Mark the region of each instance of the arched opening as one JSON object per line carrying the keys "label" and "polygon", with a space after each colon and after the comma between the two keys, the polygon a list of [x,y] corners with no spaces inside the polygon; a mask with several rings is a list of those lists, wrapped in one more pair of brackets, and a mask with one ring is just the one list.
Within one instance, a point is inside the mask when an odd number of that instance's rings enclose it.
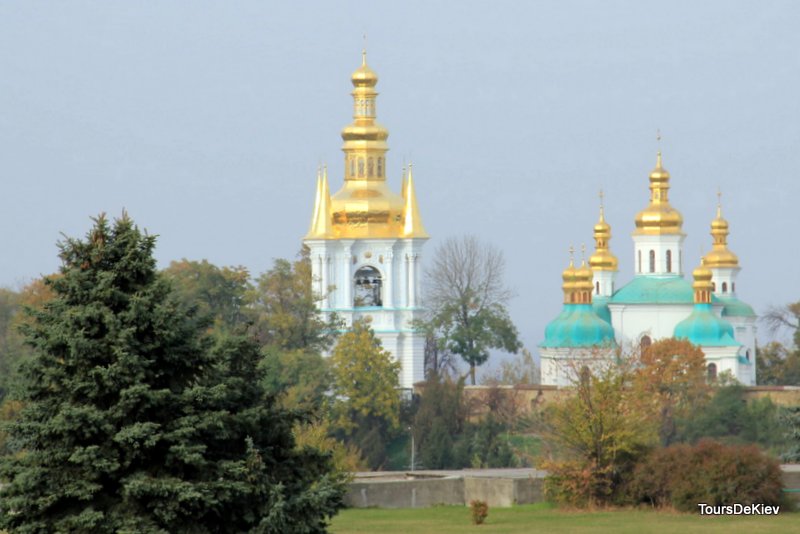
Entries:
{"label": "arched opening", "polygon": [[671,250],[667,250],[666,253],[666,271],[669,273],[673,272],[672,271],[672,254]]}
{"label": "arched opening", "polygon": [[350,164],[350,171],[349,173],[351,177],[355,177],[356,176],[355,163],[355,158],[351,157],[349,162]]}
{"label": "arched opening", "polygon": [[732,282],[731,285],[731,292],[734,293],[735,293],[735,282]]}
{"label": "arched opening", "polygon": [[707,367],[707,380],[712,381],[716,380],[717,376],[717,367],[715,363],[710,363]]}
{"label": "arched opening", "polygon": [[361,158],[358,158],[358,176],[360,177],[364,177],[365,173],[365,162],[363,157],[359,157]]}
{"label": "arched opening", "polygon": [[722,293],[727,293],[727,282],[722,282]]}
{"label": "arched opening", "polygon": [[715,292],[716,292],[716,283],[714,282],[712,282],[712,291]]}
{"label": "arched opening", "polygon": [[655,270],[655,251],[650,249],[649,254],[649,272],[654,274]]}
{"label": "arched opening", "polygon": [[369,266],[365,266],[358,269],[354,276],[354,307],[378,307],[382,306],[382,278],[380,273],[376,268]]}
{"label": "arched opening", "polygon": [[640,340],[640,351],[643,352],[647,350],[652,344],[652,340],[648,335],[644,335]]}
{"label": "arched opening", "polygon": [[596,295],[599,295],[600,291],[600,286],[599,282],[595,282],[595,287]]}
{"label": "arched opening", "polygon": [[642,271],[642,257],[641,250],[639,250],[638,253],[638,267],[637,272],[641,273]]}
{"label": "arched opening", "polygon": [[750,362],[750,351],[748,348],[745,353],[745,357],[748,362]]}
{"label": "arched opening", "polygon": [[383,174],[383,159],[384,158],[380,157],[377,160],[377,176],[382,178]]}
{"label": "arched opening", "polygon": [[368,158],[368,177],[373,177],[374,175],[374,160],[372,157]]}

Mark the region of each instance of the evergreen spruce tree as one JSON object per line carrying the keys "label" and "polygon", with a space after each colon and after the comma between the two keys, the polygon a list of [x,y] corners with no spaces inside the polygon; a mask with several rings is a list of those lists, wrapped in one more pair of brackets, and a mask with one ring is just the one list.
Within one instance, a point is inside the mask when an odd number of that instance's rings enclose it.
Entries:
{"label": "evergreen spruce tree", "polygon": [[282,410],[259,388],[258,349],[245,338],[226,338],[215,347],[201,333],[207,326],[177,302],[167,281],[158,275],[152,254],[155,238],[141,233],[126,215],[111,224],[101,215],[85,240],[66,239],[61,245],[62,274],[47,281],[56,297],[34,316],[25,333],[36,354],[25,373],[26,383],[22,399],[27,407],[10,430],[22,449],[3,461],[1,473],[8,485],[0,493],[0,523],[11,532],[173,533],[238,532],[324,532],[326,518],[334,514],[342,501],[343,483],[330,473],[329,459],[314,450],[297,450],[290,430],[300,416]]}

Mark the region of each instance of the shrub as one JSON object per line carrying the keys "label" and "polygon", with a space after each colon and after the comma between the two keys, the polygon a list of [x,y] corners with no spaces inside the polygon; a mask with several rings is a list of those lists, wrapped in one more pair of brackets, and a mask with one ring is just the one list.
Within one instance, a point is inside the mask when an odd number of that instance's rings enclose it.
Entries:
{"label": "shrub", "polygon": [[614,483],[610,468],[595,466],[580,460],[571,461],[546,462],[541,466],[549,472],[544,485],[544,492],[547,499],[552,502],[581,507],[600,504],[609,500],[614,490]]}
{"label": "shrub", "polygon": [[480,525],[484,523],[487,516],[489,507],[487,502],[479,500],[472,500],[470,503],[471,517],[473,524]]}
{"label": "shrub", "polygon": [[636,502],[647,502],[655,506],[671,505],[682,511],[696,511],[698,503],[718,505],[735,503],[777,505],[781,502],[782,479],[778,461],[767,456],[754,446],[724,445],[713,441],[705,440],[693,446],[679,444],[654,451],[636,466],[628,488],[630,497]]}

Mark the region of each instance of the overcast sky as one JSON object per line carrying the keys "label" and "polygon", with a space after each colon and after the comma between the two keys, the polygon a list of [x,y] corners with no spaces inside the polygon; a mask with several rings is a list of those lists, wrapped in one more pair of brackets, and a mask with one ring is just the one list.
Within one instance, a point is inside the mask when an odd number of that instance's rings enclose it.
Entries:
{"label": "overcast sky", "polygon": [[796,2],[463,2],[41,2],[5,0],[0,7],[0,282],[11,287],[56,270],[59,234],[82,237],[99,211],[118,216],[124,207],[139,224],[159,236],[157,254],[161,267],[179,258],[206,259],[218,265],[246,265],[254,274],[268,269],[274,258],[294,256],[310,223],[317,163],[328,162],[332,191],[342,186],[341,128],[351,121],[350,73],[358,67],[365,32],[370,64],[379,75],[378,120],[390,129],[389,182],[398,192],[402,160],[413,161],[421,215],[432,238],[424,252],[430,257],[443,237],[469,233],[493,243],[506,254],[508,284],[517,291],[510,313],[531,350],[542,340],[544,327],[561,309],[560,277],[570,244],[593,246],[591,230],[597,218],[599,188],[606,191],[606,213],[613,232],[611,247],[620,259],[619,287],[632,277],[634,215],[648,204],[648,175],[655,162],[657,129],[661,130],[665,166],[672,174],[671,202],[685,215],[684,268],[690,273],[710,246],[709,226],[715,212],[717,187],[723,190],[723,211],[731,226],[730,246],[741,258],[738,295],[758,310],[800,299],[800,178],[800,4]]}

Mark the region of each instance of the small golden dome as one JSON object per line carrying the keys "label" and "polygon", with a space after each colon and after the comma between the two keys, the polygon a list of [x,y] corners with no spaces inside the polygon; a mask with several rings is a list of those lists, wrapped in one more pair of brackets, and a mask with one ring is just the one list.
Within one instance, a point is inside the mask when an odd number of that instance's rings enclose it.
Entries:
{"label": "small golden dome", "polygon": [[701,265],[695,269],[694,268],[693,275],[694,281],[692,285],[694,292],[694,297],[695,303],[710,303],[713,290],[713,285],[712,281],[713,273],[705,264],[705,260],[701,259]]}
{"label": "small golden dome", "polygon": [[574,262],[570,259],[570,264],[562,273],[562,279],[563,281],[562,288],[565,292],[569,290],[573,290],[575,285],[576,277],[576,269],[574,266]]}
{"label": "small golden dome", "polygon": [[727,237],[729,233],[729,223],[722,217],[721,210],[721,205],[718,204],[716,218],[712,221],[710,234],[713,239],[713,243],[712,250],[704,256],[705,265],[709,267],[737,268],[739,265],[738,257],[728,248],[727,241]]}
{"label": "small golden dome", "polygon": [[374,87],[378,81],[378,75],[367,65],[366,58],[366,52],[365,49],[362,53],[362,65],[354,71],[351,77],[352,84],[356,87]]}
{"label": "small golden dome", "polygon": [[611,237],[611,228],[604,218],[604,209],[602,203],[602,190],[600,194],[601,199],[600,214],[598,222],[594,226],[594,238],[596,242],[595,252],[589,257],[589,265],[593,271],[618,271],[618,260],[614,254],[609,250],[609,241]]}
{"label": "small golden dome", "polygon": [[576,269],[575,274],[575,286],[576,290],[586,290],[591,293],[593,287],[593,273],[584,260],[580,268]]}
{"label": "small golden dome", "polygon": [[650,188],[651,192],[650,203],[647,208],[638,213],[635,220],[636,229],[634,234],[660,235],[665,234],[682,234],[682,227],[683,219],[681,214],[669,204],[668,195],[670,174],[662,165],[661,152],[657,156],[657,165],[650,174]]}

